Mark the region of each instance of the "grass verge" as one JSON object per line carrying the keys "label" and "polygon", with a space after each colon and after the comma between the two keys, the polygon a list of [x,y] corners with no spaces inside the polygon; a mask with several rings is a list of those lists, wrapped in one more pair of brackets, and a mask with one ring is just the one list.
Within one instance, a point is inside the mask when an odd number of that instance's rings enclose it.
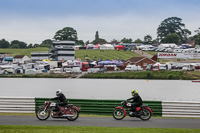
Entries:
{"label": "grass verge", "polygon": [[174,80],[193,80],[200,79],[200,72],[198,71],[193,72],[175,71],[141,71],[139,72],[127,72],[109,73],[103,73],[87,74],[82,76],[81,78],[100,78],[117,79],[157,79]]}
{"label": "grass verge", "polygon": [[32,75],[18,74],[12,74],[4,75],[0,75],[0,78],[69,78],[74,76],[74,74],[63,74],[65,73],[61,74],[47,74],[44,73],[40,74]]}
{"label": "grass verge", "polygon": [[16,126],[0,125],[0,133],[44,133],[42,132],[49,133],[65,133],[63,132],[72,133],[120,133],[143,133],[199,133],[200,131],[200,129],[185,129],[167,128],[133,128],[115,127],[88,127],[72,126],[68,127],[70,126]]}

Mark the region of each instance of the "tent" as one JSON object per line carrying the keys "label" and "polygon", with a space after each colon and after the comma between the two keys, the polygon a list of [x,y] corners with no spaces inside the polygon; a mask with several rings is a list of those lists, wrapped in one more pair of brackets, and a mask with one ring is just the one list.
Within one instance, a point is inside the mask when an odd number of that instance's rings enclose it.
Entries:
{"label": "tent", "polygon": [[125,47],[123,45],[119,45],[114,48],[117,50],[121,50]]}
{"label": "tent", "polygon": [[121,61],[113,60],[111,61],[112,65],[121,66],[123,66],[123,62]]}
{"label": "tent", "polygon": [[122,66],[123,64],[123,62],[122,61],[112,60],[113,61],[105,60],[107,61],[102,61],[97,64],[100,65],[111,65]]}
{"label": "tent", "polygon": [[110,65],[111,63],[111,61],[107,60],[108,61],[104,61],[98,62],[98,65]]}
{"label": "tent", "polygon": [[104,45],[99,45],[99,49],[104,50],[108,49],[109,50],[114,50],[114,46],[110,44],[102,44]]}

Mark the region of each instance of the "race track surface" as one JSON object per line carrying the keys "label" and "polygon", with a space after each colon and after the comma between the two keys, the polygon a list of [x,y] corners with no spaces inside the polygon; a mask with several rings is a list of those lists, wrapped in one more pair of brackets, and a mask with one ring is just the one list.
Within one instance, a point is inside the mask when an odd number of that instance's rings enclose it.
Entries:
{"label": "race track surface", "polygon": [[115,120],[114,118],[110,117],[80,117],[75,121],[69,121],[66,119],[57,119],[49,118],[49,119],[45,121],[41,121],[36,118],[37,117],[31,116],[0,116],[0,125],[30,125],[49,126],[86,126],[105,127],[135,127],[140,128],[138,127],[155,128],[194,128],[199,129],[200,127],[200,119],[174,118],[151,118],[151,119],[147,121],[143,121],[137,118],[133,118],[127,117],[122,120]]}

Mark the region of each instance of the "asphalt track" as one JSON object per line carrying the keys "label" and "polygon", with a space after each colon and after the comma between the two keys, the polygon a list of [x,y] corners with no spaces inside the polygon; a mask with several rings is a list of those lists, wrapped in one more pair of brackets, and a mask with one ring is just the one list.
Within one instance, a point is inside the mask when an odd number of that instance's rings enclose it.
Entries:
{"label": "asphalt track", "polygon": [[151,118],[151,119],[147,121],[143,121],[137,118],[133,118],[127,117],[122,120],[115,120],[114,118],[110,117],[80,117],[75,121],[69,121],[65,119],[57,119],[49,118],[49,119],[45,121],[41,121],[36,118],[37,117],[31,116],[0,116],[0,125],[30,125],[49,126],[85,126],[104,127],[134,127],[141,128],[139,127],[152,128],[187,128],[200,129],[200,119],[174,118]]}

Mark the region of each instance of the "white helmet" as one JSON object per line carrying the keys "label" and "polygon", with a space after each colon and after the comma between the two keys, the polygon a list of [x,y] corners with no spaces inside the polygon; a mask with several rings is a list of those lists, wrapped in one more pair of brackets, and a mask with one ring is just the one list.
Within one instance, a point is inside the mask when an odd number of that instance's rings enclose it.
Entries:
{"label": "white helmet", "polygon": [[56,94],[57,96],[63,92],[59,89],[56,91]]}

